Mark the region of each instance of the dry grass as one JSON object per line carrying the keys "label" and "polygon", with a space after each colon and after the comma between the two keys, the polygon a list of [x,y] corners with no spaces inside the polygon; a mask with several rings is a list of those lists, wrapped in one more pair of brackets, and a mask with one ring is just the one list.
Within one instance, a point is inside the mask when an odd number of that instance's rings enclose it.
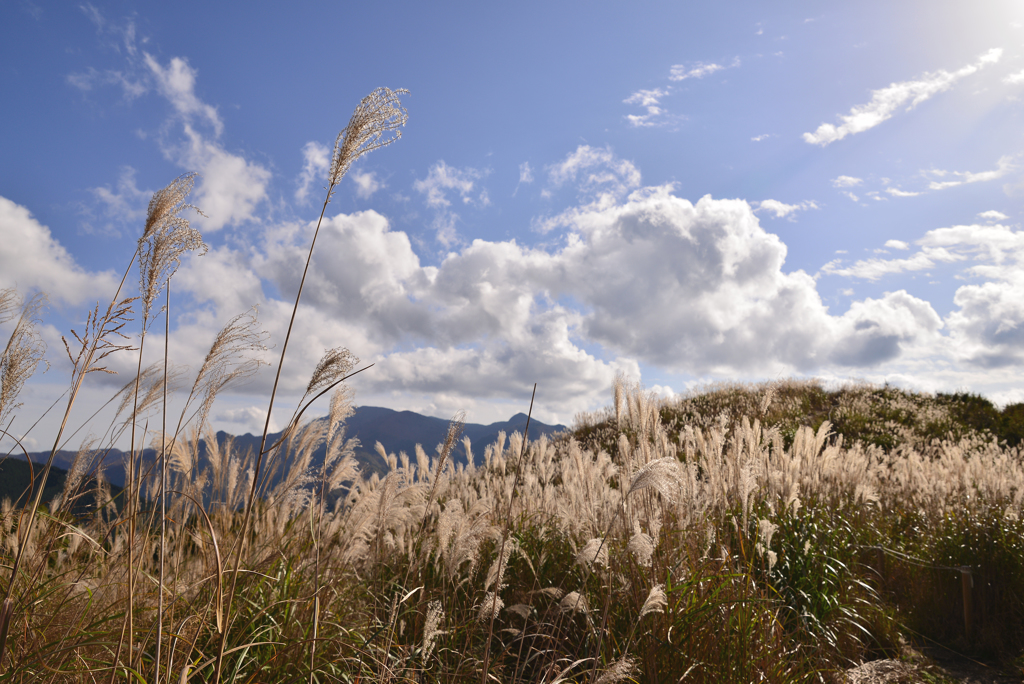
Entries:
{"label": "dry grass", "polygon": [[[176,377],[165,363],[142,369],[115,397],[120,410],[98,442],[85,443],[60,497],[0,509],[4,601],[0,614],[0,681],[439,682],[794,682],[897,673],[901,667],[858,664],[897,654],[900,629],[922,632],[972,653],[1012,658],[1024,651],[1024,522],[1024,461],[1019,450],[960,420],[967,403],[860,385],[828,390],[813,382],[715,386],[668,404],[619,379],[608,410],[579,418],[575,432],[554,439],[504,435],[465,464],[451,460],[464,416],[456,416],[438,453],[392,454],[377,446],[388,472],[363,475],[344,427],[353,395],[343,384],[357,362],[343,347],[325,352],[280,442],[251,453],[217,440],[206,420],[219,391],[256,371],[265,339],[253,310],[227,323],[193,381],[175,428],[144,429],[145,412],[163,409]],[[77,340],[69,410],[84,378],[109,356],[142,341],[160,289],[168,287],[181,250],[202,247],[182,214],[193,178],[186,175],[155,195],[140,244],[142,300],[115,295],[105,314],[97,306]],[[365,98],[337,140],[326,199],[356,157],[395,140],[406,115],[395,92],[382,89]],[[17,390],[41,359],[34,329],[39,299],[0,291],[0,323],[20,318],[5,352],[1,417],[15,410]],[[148,442],[158,450],[158,465],[131,457],[127,490],[115,501],[95,462],[120,434],[133,430],[133,450]],[[976,622],[967,633],[947,585],[970,565],[980,587],[975,595]],[[327,419],[302,423],[303,410],[333,388]],[[137,338],[125,328],[135,305],[144,313]]]}

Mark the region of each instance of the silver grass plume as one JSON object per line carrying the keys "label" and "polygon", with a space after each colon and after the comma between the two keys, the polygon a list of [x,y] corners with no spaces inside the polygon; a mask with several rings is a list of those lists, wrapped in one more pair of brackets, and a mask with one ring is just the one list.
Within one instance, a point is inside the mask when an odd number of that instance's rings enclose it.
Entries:
{"label": "silver grass plume", "polygon": [[[12,320],[17,314],[18,321],[0,357],[0,426],[5,425],[10,413],[20,406],[14,402],[24,385],[44,359],[46,346],[37,330],[39,312],[46,302],[46,295],[38,292],[22,304],[16,292],[11,294],[4,290],[0,295],[0,319]],[[13,313],[20,308],[20,314]]]}
{"label": "silver grass plume", "polygon": [[340,347],[326,350],[313,372],[306,389],[303,399],[337,382],[345,377],[359,361],[348,349]]}
{"label": "silver grass plume", "polygon": [[594,564],[601,565],[608,568],[608,548],[603,538],[594,538],[589,540],[585,546],[578,553],[576,557],[576,562],[581,565],[589,569]]}
{"label": "silver grass plume", "polygon": [[635,673],[635,665],[633,659],[628,657],[623,658],[611,664],[597,679],[595,684],[615,684],[629,677]]}
{"label": "silver grass plume", "polygon": [[0,289],[0,324],[6,323],[14,318],[21,305],[21,301],[19,296],[15,287],[9,287]]}
{"label": "silver grass plume", "polygon": [[259,353],[267,350],[264,342],[269,334],[260,328],[257,316],[259,309],[255,306],[248,311],[234,317],[219,331],[206,356],[193,384],[189,404],[194,397],[202,396],[198,414],[197,429],[201,431],[218,392],[229,385],[248,378],[255,374],[266,361],[245,352]]}
{"label": "silver grass plume", "polygon": [[667,606],[667,597],[665,593],[663,584],[657,584],[650,590],[649,594],[642,607],[640,613],[639,618],[643,618],[647,614],[658,612],[664,612],[664,608]]}
{"label": "silver grass plume", "polygon": [[440,601],[434,599],[428,605],[424,629],[423,646],[423,659],[426,660],[430,655],[434,647],[437,637],[445,633],[439,629],[441,623],[444,617],[444,615]]}
{"label": "silver grass plume", "polygon": [[681,481],[680,464],[675,458],[666,457],[651,461],[637,472],[632,478],[626,495],[628,496],[638,491],[650,488],[654,489],[670,502],[674,502]]}
{"label": "silver grass plume", "polygon": [[188,220],[180,215],[185,209],[192,209],[202,216],[202,211],[185,201],[193,186],[197,174],[193,172],[180,176],[163,189],[156,192],[150,201],[143,235],[139,240],[140,268],[140,292],[143,303],[143,321],[149,321],[153,303],[160,294],[163,284],[176,272],[183,252],[202,249],[202,254],[206,254],[207,248],[199,231],[191,228]]}
{"label": "silver grass plume", "polygon": [[560,602],[560,607],[563,612],[576,612],[586,614],[590,613],[586,598],[578,592],[573,591],[564,595]]}
{"label": "silver grass plume", "polygon": [[638,521],[634,525],[634,533],[630,539],[627,546],[627,550],[634,554],[638,564],[643,567],[650,567],[652,562],[653,553],[655,549],[655,543],[653,537],[641,531]]}
{"label": "silver grass plume", "polygon": [[478,609],[477,620],[480,622],[488,622],[498,616],[504,607],[504,601],[493,591],[486,592]]}
{"label": "silver grass plume", "polygon": [[391,90],[381,86],[362,99],[352,115],[348,124],[337,136],[328,177],[328,182],[331,193],[354,162],[362,155],[393,143],[401,137],[400,127],[404,126],[409,118],[405,108],[401,106],[398,96],[410,92],[405,89]]}

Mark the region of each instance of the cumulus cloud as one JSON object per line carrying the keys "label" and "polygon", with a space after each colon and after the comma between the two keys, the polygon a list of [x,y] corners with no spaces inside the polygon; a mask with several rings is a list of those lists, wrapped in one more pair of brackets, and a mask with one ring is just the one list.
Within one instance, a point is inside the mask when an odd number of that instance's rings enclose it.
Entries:
{"label": "cumulus cloud", "polygon": [[954,295],[954,303],[958,308],[947,317],[947,323],[954,346],[960,356],[974,365],[986,368],[1000,368],[1024,362],[1024,275],[1024,233],[996,225],[971,225],[946,228],[931,231],[920,241],[923,246],[938,246],[960,254],[974,262],[967,270],[968,274],[984,281],[961,286]]}
{"label": "cumulus cloud", "polygon": [[675,81],[680,81],[691,78],[701,79],[716,72],[730,68],[740,67],[741,62],[738,56],[733,59],[732,64],[726,65],[722,65],[715,63],[695,62],[673,65],[670,69],[670,80]]}
{"label": "cumulus cloud", "polygon": [[255,219],[257,205],[265,199],[271,174],[265,167],[226,151],[219,143],[210,140],[197,131],[190,124],[184,124],[185,139],[181,144],[169,146],[166,151],[184,167],[199,170],[200,179],[195,192],[193,203],[203,211],[206,217],[199,217],[195,220],[204,230],[215,231],[227,225],[236,225]]}
{"label": "cumulus cloud", "polygon": [[819,209],[818,205],[814,201],[806,200],[797,204],[787,204],[773,199],[770,199],[759,202],[757,211],[765,211],[771,214],[776,218],[790,217],[791,221],[795,212],[811,209]]}
{"label": "cumulus cloud", "polygon": [[990,221],[998,221],[1005,220],[1009,218],[1009,216],[1001,212],[994,210],[990,210],[978,213],[978,217]]}
{"label": "cumulus cloud", "polygon": [[28,209],[0,195],[0,232],[3,236],[3,245],[0,249],[0,287],[16,287],[23,293],[34,290],[46,291],[52,301],[75,305],[90,301],[100,293],[108,293],[111,297],[117,288],[118,280],[112,272],[91,273],[82,268],[60,243],[53,237],[49,228],[39,223]]}
{"label": "cumulus cloud", "polygon": [[889,194],[895,197],[910,197],[917,196],[923,193],[920,192],[906,191],[896,188],[887,188],[886,191]]}
{"label": "cumulus cloud", "polygon": [[825,146],[853,134],[864,132],[888,120],[900,107],[907,105],[907,112],[937,94],[951,88],[957,81],[976,72],[987,65],[998,62],[1002,53],[1001,49],[995,48],[981,55],[976,62],[953,72],[942,70],[926,73],[916,80],[894,83],[884,88],[872,91],[872,100],[866,104],[853,107],[848,115],[839,115],[840,125],[823,123],[812,133],[804,133],[803,138],[807,143]]}
{"label": "cumulus cloud", "polygon": [[940,181],[930,181],[929,190],[941,190],[962,185],[999,179],[1016,168],[1012,156],[1005,155],[997,161],[997,169],[981,172],[951,172],[943,170],[931,169],[923,173],[943,178],[952,175],[956,180]]}
{"label": "cumulus cloud", "polygon": [[885,242],[885,247],[891,249],[906,250],[910,248],[910,245],[906,242],[899,240],[891,239]]}
{"label": "cumulus cloud", "polygon": [[[694,203],[674,195],[671,186],[638,189],[623,199],[588,202],[564,217],[567,232],[557,247],[529,247],[513,241],[476,240],[448,254],[436,267],[422,264],[408,236],[373,210],[325,217],[310,270],[283,379],[285,391],[299,392],[324,348],[343,343],[375,368],[359,380],[361,394],[378,397],[433,397],[420,408],[438,411],[521,395],[537,378],[545,382],[548,401],[561,405],[560,421],[601,401],[616,372],[639,378],[641,363],[684,374],[769,375],[838,367],[867,368],[897,357],[934,336],[942,324],[928,304],[901,291],[856,303],[843,315],[830,314],[808,273],[785,270],[786,246],[762,228],[749,202],[705,197]],[[220,247],[182,267],[177,286],[200,304],[187,338],[212,338],[213,322],[260,302],[262,322],[278,342],[287,326],[291,304],[263,292],[263,281],[282,294],[296,291],[313,223],[279,225],[264,232],[264,242],[248,250]],[[241,423],[252,418],[244,411],[228,417]],[[265,391],[266,378],[253,385],[253,391]]]}

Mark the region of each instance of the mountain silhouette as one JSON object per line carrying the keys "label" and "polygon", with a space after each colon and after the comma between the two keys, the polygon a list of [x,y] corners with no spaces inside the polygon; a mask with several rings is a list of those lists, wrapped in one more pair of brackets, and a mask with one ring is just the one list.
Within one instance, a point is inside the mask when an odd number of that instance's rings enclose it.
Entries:
{"label": "mountain silhouette", "polygon": [[[365,472],[386,472],[387,466],[376,452],[375,445],[379,441],[388,453],[406,453],[413,457],[417,443],[431,456],[437,454],[437,447],[444,442],[449,426],[449,420],[427,416],[411,411],[398,411],[382,407],[362,406],[356,408],[345,424],[347,438],[357,438],[361,444],[356,451],[356,457]],[[487,425],[471,423],[464,424],[462,436],[470,439],[473,456],[477,463],[482,462],[484,448],[495,442],[500,431],[509,436],[515,432],[524,433],[527,422],[527,414],[518,412],[508,420]],[[123,486],[125,478],[123,465],[125,453],[118,449],[112,449],[103,455],[104,476],[114,485]],[[231,439],[236,452],[257,451],[260,445],[260,435],[247,434],[235,436],[221,430],[216,436],[220,445]],[[567,430],[565,425],[549,425],[531,418],[528,437],[532,440],[544,435],[551,435]],[[75,451],[59,451],[54,460],[54,467],[69,469],[75,456]],[[467,456],[461,437],[451,456],[456,463],[467,463]],[[34,452],[29,454],[34,463],[46,463],[49,452]],[[322,446],[314,453],[311,466],[322,463],[326,449]],[[142,457],[144,462],[152,462],[155,457],[155,450],[146,448]],[[283,433],[268,434],[268,446],[274,444]],[[200,460],[205,457],[205,447],[200,448]]]}

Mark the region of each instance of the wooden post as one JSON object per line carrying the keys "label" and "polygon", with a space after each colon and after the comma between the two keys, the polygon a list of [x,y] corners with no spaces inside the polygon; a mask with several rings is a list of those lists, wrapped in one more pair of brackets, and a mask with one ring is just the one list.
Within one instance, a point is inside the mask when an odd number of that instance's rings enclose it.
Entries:
{"label": "wooden post", "polygon": [[966,636],[970,639],[973,620],[973,576],[970,568],[966,566],[961,566],[960,570],[961,574],[961,578],[963,602],[963,610],[965,630]]}

